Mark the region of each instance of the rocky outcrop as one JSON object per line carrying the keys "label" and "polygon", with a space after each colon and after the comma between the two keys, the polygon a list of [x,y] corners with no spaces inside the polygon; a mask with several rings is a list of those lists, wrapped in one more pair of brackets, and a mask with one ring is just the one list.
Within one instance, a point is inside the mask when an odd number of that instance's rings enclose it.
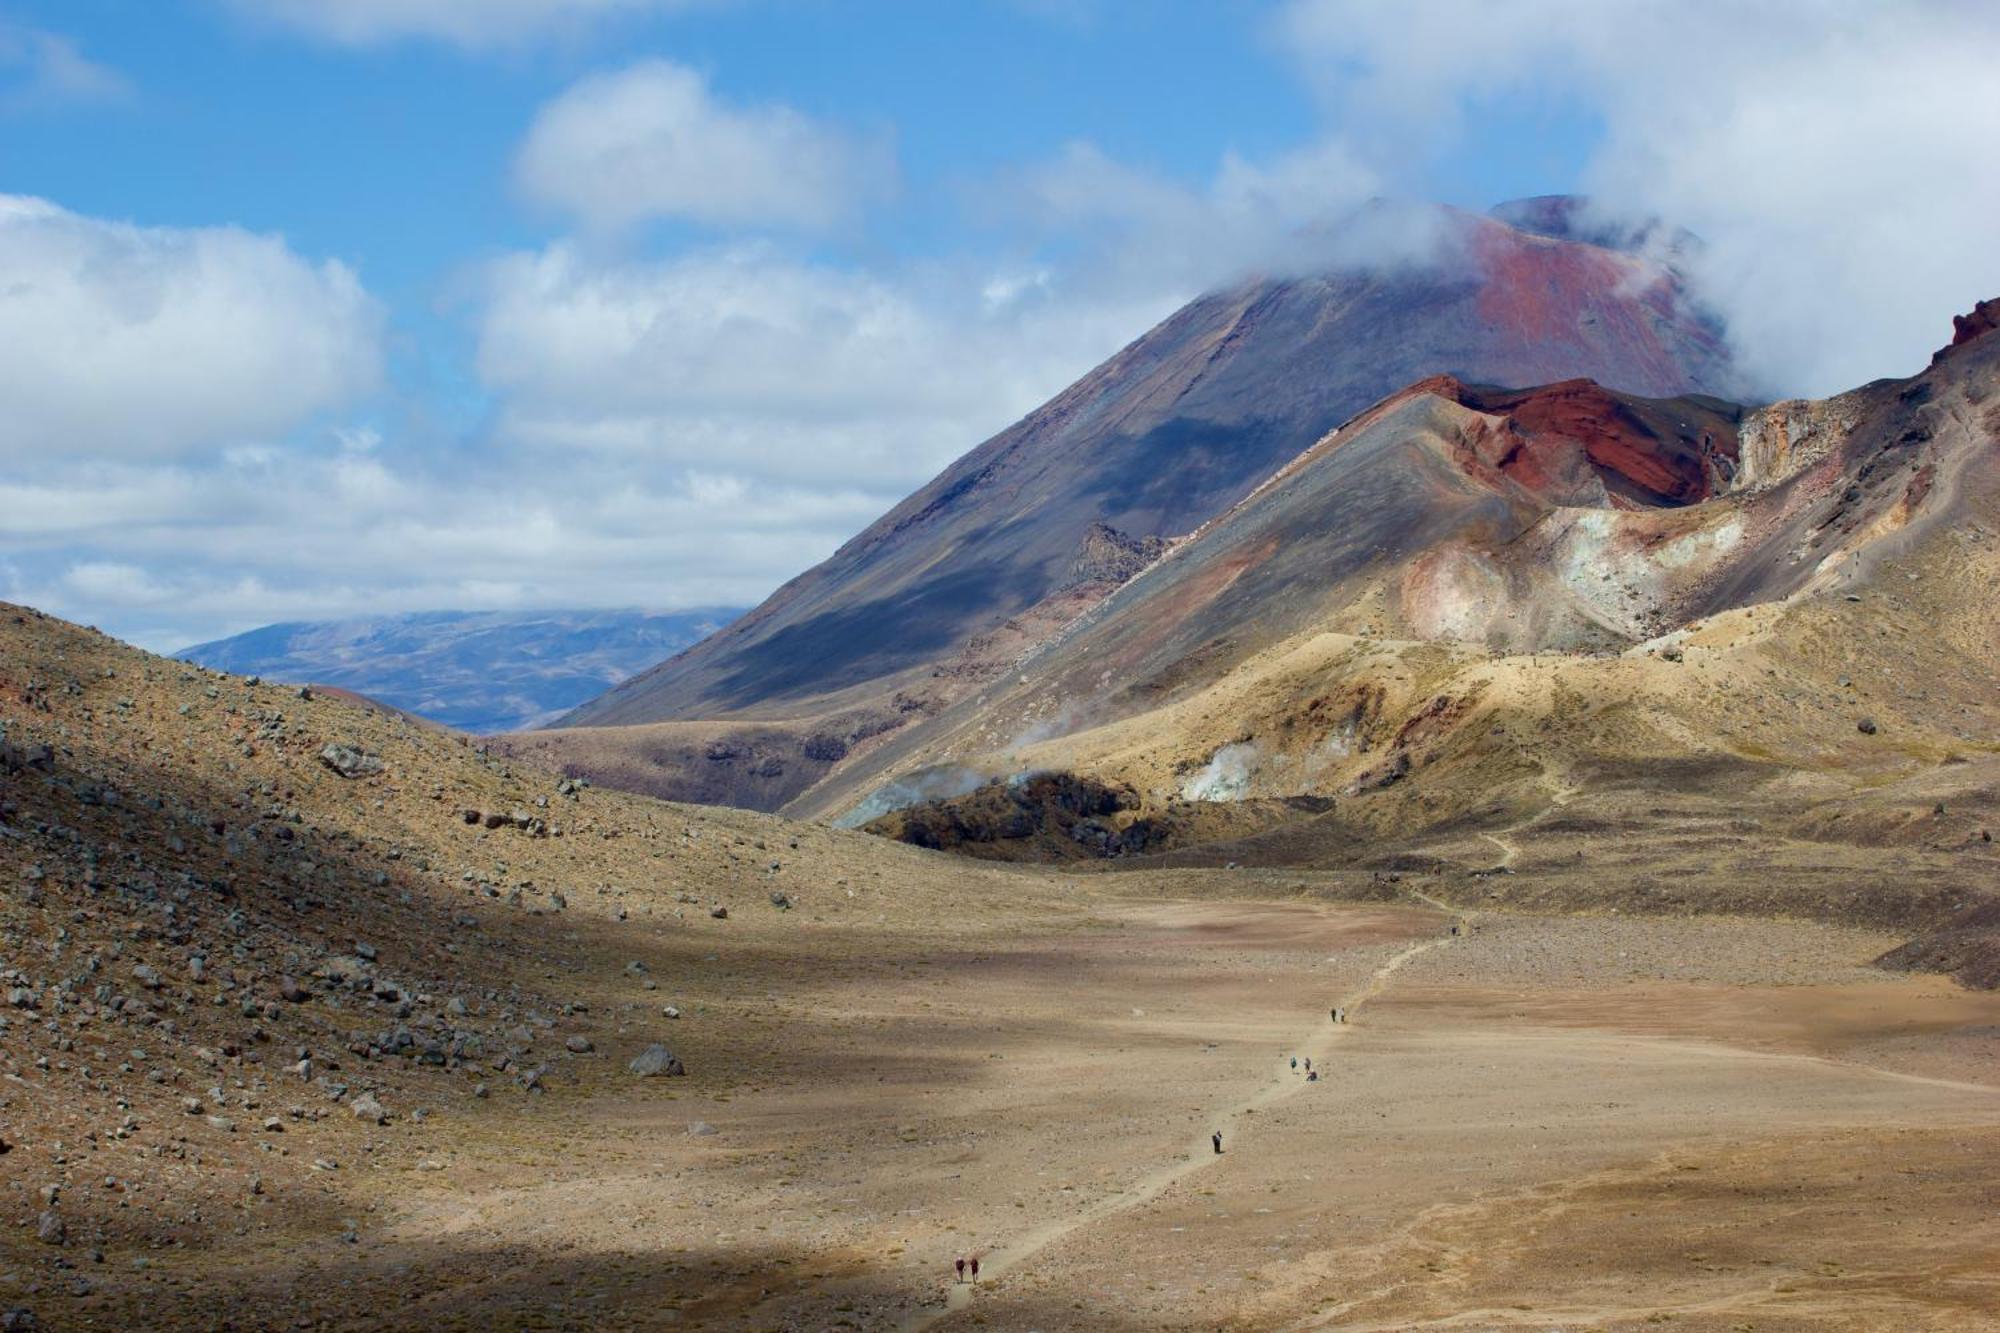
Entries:
{"label": "rocky outcrop", "polygon": [[1061,773],[1043,773],[988,783],[965,795],[926,802],[887,814],[865,826],[869,831],[920,847],[977,854],[987,848],[1005,859],[1067,859],[1080,855],[1102,857],[1144,852],[1163,840],[1159,827],[1134,816],[1142,802],[1132,789]]}
{"label": "rocky outcrop", "polygon": [[1133,536],[1100,522],[1092,524],[1076,557],[1068,568],[1061,588],[1071,588],[1089,584],[1118,585],[1128,581],[1163,554],[1170,544],[1166,538]]}
{"label": "rocky outcrop", "polygon": [[1950,343],[1934,355],[1932,364],[1937,364],[1958,349],[2000,328],[2000,298],[1979,301],[1970,313],[1953,317],[1954,335]]}
{"label": "rocky outcrop", "polygon": [[327,744],[321,751],[319,757],[322,764],[343,778],[354,779],[377,775],[384,771],[384,761],[378,756],[352,745],[336,742]]}

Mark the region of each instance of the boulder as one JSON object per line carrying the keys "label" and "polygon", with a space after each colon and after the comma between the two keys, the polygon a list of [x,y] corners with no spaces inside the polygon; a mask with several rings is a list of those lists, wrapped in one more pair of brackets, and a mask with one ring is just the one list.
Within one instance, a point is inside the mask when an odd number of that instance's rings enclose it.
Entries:
{"label": "boulder", "polygon": [[644,1077],[665,1076],[684,1076],[686,1071],[681,1061],[661,1044],[653,1044],[629,1063],[629,1068],[633,1073]]}
{"label": "boulder", "polygon": [[353,779],[380,774],[384,769],[384,763],[380,757],[353,746],[342,743],[329,743],[320,752],[319,759],[327,767],[343,778]]}
{"label": "boulder", "polygon": [[367,1123],[380,1124],[386,1123],[388,1116],[388,1110],[371,1094],[363,1094],[350,1104],[353,1115],[358,1119]]}

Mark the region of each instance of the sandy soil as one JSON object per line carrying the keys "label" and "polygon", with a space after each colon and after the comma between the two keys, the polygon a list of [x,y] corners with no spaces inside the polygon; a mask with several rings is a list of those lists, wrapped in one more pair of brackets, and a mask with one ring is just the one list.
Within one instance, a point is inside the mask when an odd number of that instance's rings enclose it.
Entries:
{"label": "sandy soil", "polygon": [[[326,1214],[357,1223],[350,1243],[331,1225],[162,1261],[76,1311],[78,1327],[138,1318],[203,1326],[218,1307],[245,1311],[237,1326],[868,1328],[1410,1327],[1979,1328],[2000,1318],[1995,1166],[2000,1164],[2000,998],[1862,969],[1874,936],[1757,922],[1616,923],[1513,917],[1460,918],[1413,906],[1112,899],[1106,895],[1023,930],[1017,911],[989,925],[969,911],[951,931],[820,936],[820,965],[801,965],[800,948],[751,942],[718,956],[661,958],[693,1023],[728,1024],[698,1074],[667,1089],[585,1070],[576,1089],[366,1132],[358,1170],[328,1174]],[[1818,974],[1782,987],[1671,976],[1676,946],[1703,945],[1711,978],[1779,951]],[[951,1281],[952,1258],[981,1258],[979,1287]],[[1294,1056],[1326,1073],[1309,1083]]]}

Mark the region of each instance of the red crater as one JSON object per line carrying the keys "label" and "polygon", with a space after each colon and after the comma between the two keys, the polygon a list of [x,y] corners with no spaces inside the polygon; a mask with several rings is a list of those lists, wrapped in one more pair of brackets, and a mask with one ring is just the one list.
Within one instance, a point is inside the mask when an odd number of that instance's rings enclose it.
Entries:
{"label": "red crater", "polygon": [[1504,478],[1552,504],[1609,504],[1624,508],[1677,506],[1701,502],[1724,490],[1737,471],[1739,409],[1720,400],[1691,398],[1647,399],[1610,391],[1592,381],[1579,379],[1523,390],[1490,389],[1440,380],[1434,390],[1478,412],[1503,417],[1503,424],[1467,442],[1477,471]]}

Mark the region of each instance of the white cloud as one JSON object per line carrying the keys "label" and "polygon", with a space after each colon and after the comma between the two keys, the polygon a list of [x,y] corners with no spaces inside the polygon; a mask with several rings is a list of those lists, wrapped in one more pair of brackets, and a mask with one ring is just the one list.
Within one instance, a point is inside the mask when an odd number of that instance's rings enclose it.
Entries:
{"label": "white cloud", "polygon": [[483,274],[479,367],[500,407],[489,435],[419,448],[378,425],[337,421],[287,441],[250,440],[169,460],[54,452],[21,456],[0,474],[0,594],[108,628],[154,649],[170,649],[278,620],[450,607],[750,604],[842,543],[942,465],[1104,357],[1164,308],[1113,302],[1044,270],[1020,275],[983,265],[876,276],[809,262],[768,245],[723,247],[661,262],[594,260],[567,245],[502,259]]}
{"label": "white cloud", "polygon": [[57,105],[117,102],[132,96],[132,86],[119,72],[85,57],[71,40],[62,35],[0,20],[0,108],[18,110]]}
{"label": "white cloud", "polygon": [[864,485],[793,485],[769,479],[669,471],[622,458],[551,459],[532,450],[487,446],[437,460],[300,451],[169,464],[114,464],[48,459],[0,481],[0,548],[8,552],[3,596],[108,628],[156,650],[167,650],[279,620],[442,608],[501,609],[545,606],[750,604],[795,570],[821,558],[898,497]]}
{"label": "white cloud", "polygon": [[1361,260],[1395,248],[1388,237],[1372,237],[1367,255],[1352,249],[1361,235],[1350,226],[1332,227],[1381,190],[1381,177],[1340,138],[1332,136],[1264,163],[1227,153],[1210,181],[1195,186],[1117,161],[1087,141],[1069,143],[1054,157],[1008,176],[979,192],[977,203],[989,212],[1016,216],[1056,238],[1085,238],[1092,249],[1088,261],[1106,283],[1188,297],[1251,270],[1289,271],[1341,260]]}
{"label": "white cloud", "polygon": [[688,8],[720,0],[223,0],[254,20],[281,25],[316,39],[347,46],[369,46],[406,39],[438,40],[473,49],[518,45],[536,37],[579,33],[594,25],[624,17]]}
{"label": "white cloud", "polygon": [[478,355],[480,375],[503,403],[503,431],[510,440],[540,448],[613,452],[701,470],[725,464],[748,475],[824,482],[859,475],[894,496],[1037,404],[1172,308],[1174,295],[1121,296],[984,267],[946,267],[888,277],[802,261],[769,244],[725,246],[662,261],[596,260],[572,245],[505,257],[487,270]]}
{"label": "white cloud", "polygon": [[349,269],[333,261],[314,265],[291,252],[280,239],[224,228],[190,230],[144,227],[83,217],[36,199],[0,195],[0,392],[0,458],[15,460],[55,451],[129,457],[166,456],[240,437],[282,432],[317,412],[339,406],[374,388],[380,376],[382,313]]}
{"label": "white cloud", "polygon": [[1994,219],[2000,216],[2000,99],[1991,92],[2000,63],[2000,9],[1970,0],[1920,0],[1889,6],[1866,0],[1669,0],[1530,0],[1501,7],[1467,0],[1416,0],[1390,7],[1353,0],[1293,0],[1284,13],[1282,32],[1337,119],[1367,126],[1375,158],[1388,172],[1464,137],[1483,100],[1507,95],[1576,103],[1602,120],[1603,134],[1587,172],[1587,185],[1610,211],[1661,216],[1696,231],[1708,244],[1695,269],[1705,295],[1725,313],[1746,367],[1776,391],[1828,393],[1877,376],[1913,372],[1949,334],[1949,316],[2000,290]]}
{"label": "white cloud", "polygon": [[516,181],[525,198],[598,230],[613,230],[651,219],[679,219],[720,226],[742,225],[821,229],[852,219],[866,201],[886,192],[894,178],[893,156],[886,142],[848,135],[783,106],[734,107],[715,100],[700,73],[656,59],[580,81],[540,110],[516,160]]}
{"label": "white cloud", "polygon": [[[479,272],[477,368],[496,405],[492,429],[463,440],[412,440],[401,426],[343,418],[295,431],[297,401],[273,404],[262,373],[217,374],[208,320],[189,317],[145,348],[162,381],[207,383],[193,409],[100,348],[96,367],[68,364],[96,343],[131,341],[110,314],[161,313],[162,291],[140,300],[116,274],[206,271],[185,257],[194,235],[250,244],[276,267],[257,288],[282,305],[289,285],[323,295],[343,287],[275,245],[231,233],[147,234],[16,201],[0,234],[0,255],[27,253],[4,238],[22,220],[113,243],[103,261],[84,265],[43,239],[51,263],[0,265],[5,284],[102,282],[115,294],[49,304],[72,313],[25,339],[30,315],[0,306],[0,338],[43,363],[0,366],[0,386],[15,414],[0,427],[8,465],[0,470],[0,593],[166,650],[277,620],[449,607],[750,604],[839,545],[953,457],[1039,403],[1170,309],[1174,297],[1118,295],[1045,265],[963,264],[877,274],[810,261],[771,243],[723,245],[659,261],[608,258],[567,244],[502,258]],[[302,306],[290,319],[248,318],[261,352],[286,369],[315,358],[269,346],[330,322]],[[94,339],[69,333],[79,303],[108,329]],[[25,448],[29,438],[61,436],[64,448]],[[315,390],[305,400],[330,408],[339,395]],[[295,392],[306,375],[278,377]]]}

